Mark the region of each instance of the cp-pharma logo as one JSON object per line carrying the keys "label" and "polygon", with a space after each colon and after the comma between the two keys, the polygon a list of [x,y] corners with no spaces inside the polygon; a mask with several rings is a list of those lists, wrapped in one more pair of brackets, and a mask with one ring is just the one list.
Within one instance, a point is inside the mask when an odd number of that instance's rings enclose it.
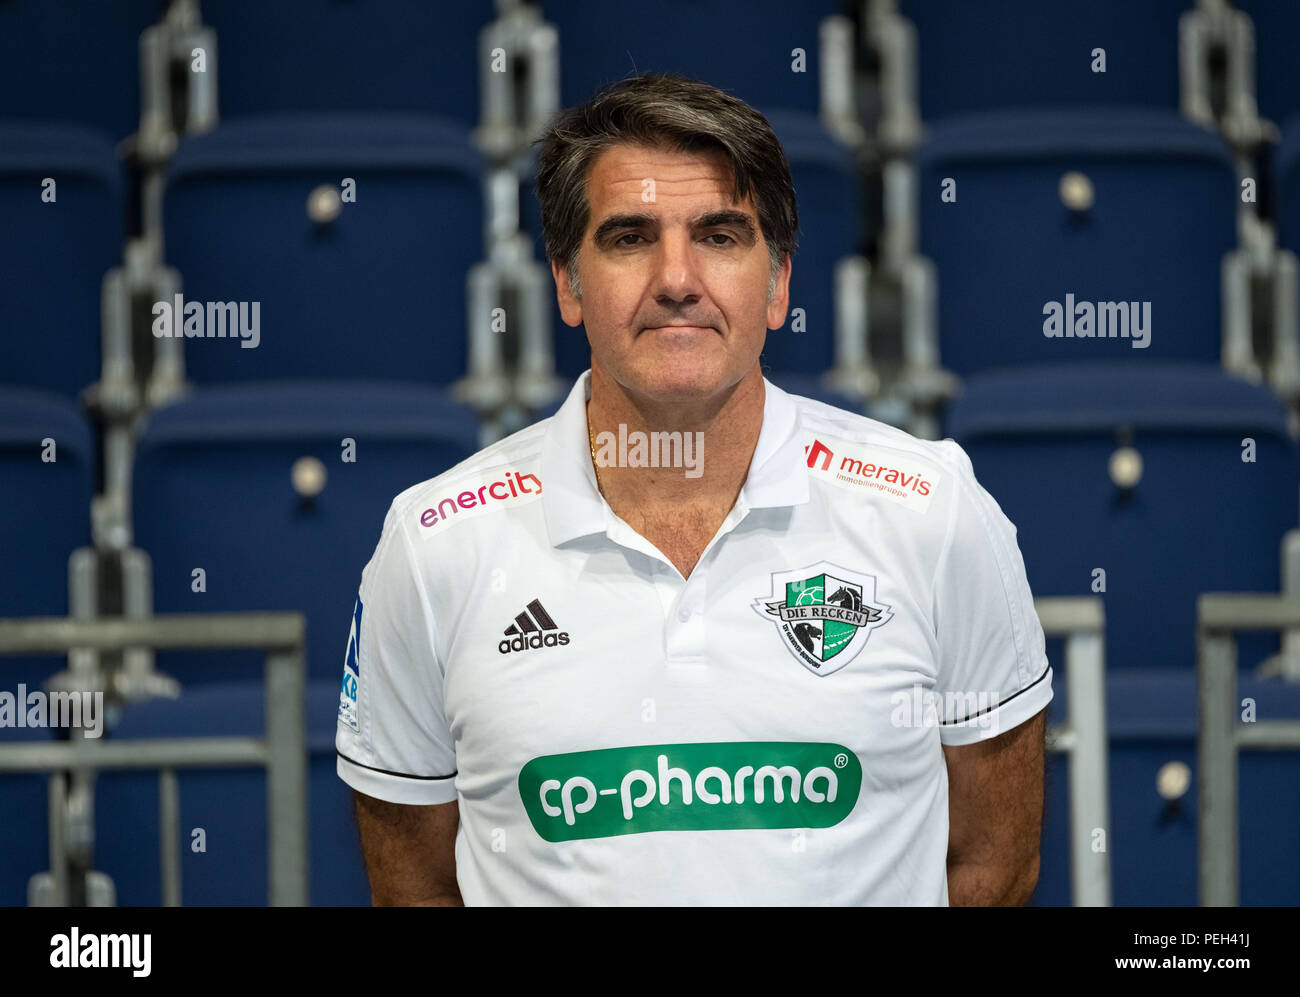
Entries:
{"label": "cp-pharma logo", "polygon": [[872,630],[887,623],[892,617],[891,607],[876,602],[876,576],[853,572],[824,561],[808,567],[773,574],[771,596],[755,600],[752,607],[765,619],[777,626],[790,652],[814,674],[827,675],[844,667],[862,650]]}
{"label": "cp-pharma logo", "polygon": [[619,747],[544,756],[530,760],[520,771],[518,785],[524,807],[534,829],[546,841],[555,842],[647,832],[830,827],[845,819],[858,800],[862,778],[861,761],[843,745],[823,742],[700,742]]}

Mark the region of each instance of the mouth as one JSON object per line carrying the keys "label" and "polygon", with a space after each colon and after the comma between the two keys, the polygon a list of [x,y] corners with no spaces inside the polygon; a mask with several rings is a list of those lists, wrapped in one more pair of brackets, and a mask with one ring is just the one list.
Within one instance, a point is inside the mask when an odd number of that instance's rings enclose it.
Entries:
{"label": "mouth", "polygon": [[712,327],[676,325],[669,326],[649,327],[644,331],[651,332],[666,332],[672,334],[681,334],[686,335],[694,333],[696,334],[711,333],[715,331]]}

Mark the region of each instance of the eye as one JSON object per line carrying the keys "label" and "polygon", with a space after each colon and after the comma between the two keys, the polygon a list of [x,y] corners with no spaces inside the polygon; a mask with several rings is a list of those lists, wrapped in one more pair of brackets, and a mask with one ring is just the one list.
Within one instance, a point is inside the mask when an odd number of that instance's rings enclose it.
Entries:
{"label": "eye", "polygon": [[720,247],[729,243],[734,244],[735,240],[731,236],[724,233],[713,233],[705,238],[708,239],[721,238],[727,240],[727,243],[713,243],[713,245]]}
{"label": "eye", "polygon": [[627,233],[617,238],[614,244],[619,245],[629,246],[634,244],[622,242],[624,239],[631,238],[642,238],[638,233]]}

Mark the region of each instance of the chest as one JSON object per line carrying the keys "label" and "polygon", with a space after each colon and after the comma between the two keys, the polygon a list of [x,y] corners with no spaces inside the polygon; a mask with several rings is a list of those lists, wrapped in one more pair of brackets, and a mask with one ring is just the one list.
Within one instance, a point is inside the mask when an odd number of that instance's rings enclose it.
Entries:
{"label": "chest", "polygon": [[[634,723],[665,723],[662,707],[683,723],[712,715],[748,717],[766,736],[793,734],[791,703],[803,702],[817,725],[838,715],[859,738],[879,726],[887,741],[895,737],[889,717],[897,696],[934,683],[936,636],[929,616],[931,561],[914,565],[881,530],[870,545],[839,530],[791,529],[788,522],[753,517],[712,545],[717,526],[693,515],[675,523],[644,518],[630,523],[680,569],[614,544],[575,544],[560,552],[546,547],[524,567],[503,570],[500,551],[482,559],[477,572],[457,574],[456,600],[441,610],[439,658],[448,663],[446,686],[448,715],[464,734],[511,740],[529,728],[523,719],[557,703],[581,704],[580,715],[560,710],[578,730],[578,715],[595,725],[589,735],[648,711],[655,717]],[[532,600],[539,600],[547,615],[522,639],[508,630]],[[741,710],[734,696],[754,697]]]}
{"label": "chest", "polygon": [[[462,805],[495,828],[526,817],[527,840],[565,840],[672,828],[829,827],[860,806],[859,793],[883,792],[890,807],[929,798],[941,756],[936,728],[926,724],[916,704],[937,678],[924,598],[889,557],[852,548],[841,539],[789,538],[763,531],[742,548],[724,538],[685,581],[664,567],[630,578],[628,558],[617,548],[571,553],[498,593],[486,577],[465,579],[469,598],[446,616],[444,710],[456,747]],[[777,804],[769,778],[764,810],[752,811],[759,772],[799,781],[798,801],[789,782],[784,804]],[[545,607],[540,632],[505,638],[502,629],[522,611],[537,619],[527,599]],[[846,586],[856,592],[855,608],[886,610],[874,623],[842,616],[836,593]],[[679,794],[688,779],[693,802],[651,806],[666,790]],[[829,772],[836,778],[836,796],[820,782]],[[725,805],[719,781],[724,773],[732,802]],[[870,806],[873,820],[889,821]]]}

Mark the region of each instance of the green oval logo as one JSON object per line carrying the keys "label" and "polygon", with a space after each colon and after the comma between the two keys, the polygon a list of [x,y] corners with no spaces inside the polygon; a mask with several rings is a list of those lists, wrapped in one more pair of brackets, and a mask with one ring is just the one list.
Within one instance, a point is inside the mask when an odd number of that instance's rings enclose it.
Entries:
{"label": "green oval logo", "polygon": [[825,742],[705,742],[633,746],[542,756],[531,760],[520,770],[519,788],[530,822],[541,837],[552,842],[655,831],[757,828],[828,827],[840,822],[853,808],[859,796],[862,773],[858,757],[844,746]]}

